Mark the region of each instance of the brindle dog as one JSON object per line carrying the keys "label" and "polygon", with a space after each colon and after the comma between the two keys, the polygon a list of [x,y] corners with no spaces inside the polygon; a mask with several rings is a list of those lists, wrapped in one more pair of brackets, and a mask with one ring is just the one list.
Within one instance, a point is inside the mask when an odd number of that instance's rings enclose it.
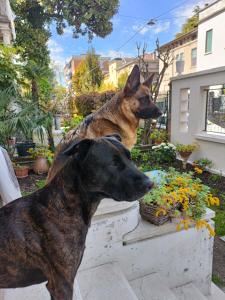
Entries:
{"label": "brindle dog", "polygon": [[71,142],[62,155],[68,156],[68,162],[49,184],[42,189],[37,191],[30,195],[17,199],[0,209],[0,288],[14,288],[23,287],[47,281],[47,288],[51,295],[51,300],[72,300],[74,279],[82,259],[85,246],[85,240],[92,217],[102,199],[109,196],[117,201],[133,201],[138,199],[151,189],[153,185],[151,181],[132,164],[129,152],[114,136],[96,139],[84,139],[80,141]]}
{"label": "brindle dog", "polygon": [[[126,84],[123,91],[118,93],[108,102],[104,106],[94,113],[90,115],[76,128],[68,133],[64,142],[64,146],[62,148],[64,149],[68,142],[77,138],[94,138],[117,133],[122,137],[122,142],[129,150],[136,144],[136,133],[140,119],[158,118],[162,113],[152,100],[152,96],[150,92],[149,87],[152,83],[154,75],[153,73],[144,83],[140,84],[140,73],[139,68],[136,64],[127,80]],[[52,166],[50,169],[48,176],[48,181],[50,181],[62,166],[64,161],[59,157],[61,150],[59,146]]]}

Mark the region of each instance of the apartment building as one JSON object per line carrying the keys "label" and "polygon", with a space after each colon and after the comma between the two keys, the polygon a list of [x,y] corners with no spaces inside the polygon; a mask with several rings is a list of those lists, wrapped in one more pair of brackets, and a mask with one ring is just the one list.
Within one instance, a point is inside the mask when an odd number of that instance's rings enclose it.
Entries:
{"label": "apartment building", "polygon": [[[160,94],[162,98],[167,93],[169,89],[170,79],[178,75],[182,75],[192,73],[196,71],[197,67],[197,40],[198,32],[197,28],[188,33],[181,36],[165,44],[160,47],[160,51],[165,51],[169,50],[171,54],[172,62],[167,69],[164,76],[160,89]],[[159,71],[163,68],[163,63],[159,60]]]}

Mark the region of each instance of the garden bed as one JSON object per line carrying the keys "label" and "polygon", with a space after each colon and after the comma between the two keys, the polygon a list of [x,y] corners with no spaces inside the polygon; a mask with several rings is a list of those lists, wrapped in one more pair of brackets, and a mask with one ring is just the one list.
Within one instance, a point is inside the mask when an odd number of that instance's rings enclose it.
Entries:
{"label": "garden bed", "polygon": [[21,191],[23,196],[27,195],[35,191],[43,186],[47,176],[46,174],[44,175],[37,175],[33,173],[31,173],[27,178],[19,179],[18,179]]}

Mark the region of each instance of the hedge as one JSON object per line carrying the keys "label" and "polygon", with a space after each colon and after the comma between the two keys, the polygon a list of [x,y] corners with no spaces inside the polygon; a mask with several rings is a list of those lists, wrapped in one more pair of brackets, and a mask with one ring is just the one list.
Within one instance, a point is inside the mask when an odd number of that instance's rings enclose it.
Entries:
{"label": "hedge", "polygon": [[102,106],[114,96],[116,92],[114,91],[108,91],[101,93],[95,92],[87,94],[80,95],[75,97],[74,101],[75,103],[75,105],[79,114],[84,116],[84,117],[90,114],[98,109]]}

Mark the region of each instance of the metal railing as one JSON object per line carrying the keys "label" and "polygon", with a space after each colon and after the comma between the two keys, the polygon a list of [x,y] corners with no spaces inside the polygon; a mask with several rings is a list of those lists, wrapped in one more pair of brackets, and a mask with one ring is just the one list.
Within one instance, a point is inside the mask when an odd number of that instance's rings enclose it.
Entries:
{"label": "metal railing", "polygon": [[208,132],[223,134],[225,134],[225,91],[224,87],[219,89],[211,89],[207,90],[206,108],[205,125],[205,130]]}

